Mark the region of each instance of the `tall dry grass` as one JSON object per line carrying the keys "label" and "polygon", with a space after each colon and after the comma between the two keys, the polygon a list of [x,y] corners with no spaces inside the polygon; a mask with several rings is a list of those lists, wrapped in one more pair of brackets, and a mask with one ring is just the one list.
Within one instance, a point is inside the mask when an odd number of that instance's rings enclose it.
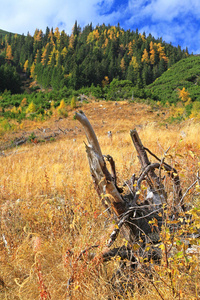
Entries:
{"label": "tall dry grass", "polygon": [[[0,222],[1,226],[0,243],[0,299],[119,299],[171,299],[176,296],[180,299],[199,299],[199,261],[192,261],[192,266],[186,273],[187,266],[182,266],[183,273],[177,265],[173,269],[174,288],[178,291],[177,295],[173,294],[171,282],[164,263],[159,266],[152,266],[153,282],[139,269],[132,279],[135,285],[133,294],[131,286],[125,286],[122,292],[109,280],[120,263],[117,258],[109,263],[102,263],[99,254],[109,238],[112,222],[108,217],[94,189],[86,156],[83,140],[87,140],[81,131],[75,141],[69,136],[52,143],[27,145],[5,152],[6,156],[1,156],[0,197]],[[103,104],[106,109],[97,102],[96,106],[88,104],[85,109],[98,136],[103,153],[112,155],[116,163],[118,179],[121,185],[134,173],[139,172],[140,166],[129,135],[129,129],[137,128],[144,145],[161,158],[169,147],[167,162],[173,165],[180,173],[184,191],[195,180],[200,156],[200,143],[198,137],[200,126],[191,122],[167,128],[160,126],[161,119],[154,120],[148,106],[142,105],[130,105],[122,103],[115,107],[111,103]],[[101,245],[89,251],[77,260],[82,250],[97,244]],[[194,197],[192,193],[186,197],[188,201],[194,200],[197,205],[200,199]],[[112,130],[113,134],[112,139],[107,136],[107,130]],[[89,259],[92,252],[98,253],[95,259]],[[118,119],[115,110],[120,111]],[[124,244],[122,237],[118,243]],[[74,280],[69,287],[69,279]],[[79,128],[79,124],[71,123]]]}

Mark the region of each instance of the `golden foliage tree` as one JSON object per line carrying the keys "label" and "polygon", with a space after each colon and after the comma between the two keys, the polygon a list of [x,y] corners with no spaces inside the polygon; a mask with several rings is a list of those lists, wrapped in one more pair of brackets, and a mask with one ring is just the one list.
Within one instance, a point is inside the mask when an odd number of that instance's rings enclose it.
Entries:
{"label": "golden foliage tree", "polygon": [[102,47],[105,48],[108,46],[109,40],[110,39],[106,38],[104,44],[103,43]]}
{"label": "golden foliage tree", "polygon": [[36,107],[34,103],[33,104],[33,100],[29,105],[26,111],[26,113],[34,113],[36,111]]}
{"label": "golden foliage tree", "polygon": [[150,43],[150,62],[153,66],[155,62],[155,54],[154,45],[152,41]]}
{"label": "golden foliage tree", "polygon": [[6,53],[6,59],[11,61],[12,59],[13,61],[12,50],[11,45],[8,44],[7,46]]}
{"label": "golden foliage tree", "polygon": [[23,70],[26,74],[28,67],[28,65],[29,63],[27,59],[24,64]]}
{"label": "golden foliage tree", "polygon": [[144,43],[146,40],[145,35],[143,33],[142,36],[140,32],[139,36],[142,40]]}
{"label": "golden foliage tree", "polygon": [[48,65],[54,65],[58,60],[59,51],[55,49],[57,48],[54,46],[52,51],[51,52],[49,56]]}
{"label": "golden foliage tree", "polygon": [[128,45],[128,51],[129,49],[128,54],[128,55],[132,56],[133,54],[133,46],[135,42],[134,39],[131,43],[131,40]]}
{"label": "golden foliage tree", "polygon": [[94,41],[94,37],[93,32],[90,32],[87,37],[87,43],[92,43]]}
{"label": "golden foliage tree", "polygon": [[71,104],[70,102],[71,106],[72,109],[76,108],[76,99],[74,95],[71,100]]}
{"label": "golden foliage tree", "polygon": [[42,36],[43,34],[42,30],[36,29],[33,38],[34,36],[34,42],[40,42],[42,40]]}
{"label": "golden foliage tree", "polygon": [[64,47],[61,52],[61,54],[63,57],[64,58],[65,58],[68,52],[67,48],[65,47]]}
{"label": "golden foliage tree", "polygon": [[155,46],[157,46],[157,50],[159,54],[159,58],[162,59],[164,59],[167,63],[168,61],[168,57],[167,59],[166,55],[164,51],[164,47],[160,44],[162,43],[159,43]]}
{"label": "golden foliage tree", "polygon": [[49,43],[47,43],[45,47],[45,48],[42,49],[41,62],[43,66],[47,63],[48,57],[48,53]]}
{"label": "golden foliage tree", "polygon": [[98,29],[97,29],[93,31],[93,33],[95,40],[99,40],[99,35],[100,37]]}
{"label": "golden foliage tree", "polygon": [[52,29],[49,33],[48,38],[51,44],[54,45],[55,45],[54,40],[54,34]]}
{"label": "golden foliage tree", "polygon": [[35,63],[33,62],[30,69],[30,76],[31,78],[35,78]]}
{"label": "golden foliage tree", "polygon": [[130,62],[130,65],[132,65],[134,69],[138,69],[139,65],[135,56],[132,56],[132,58]]}
{"label": "golden foliage tree", "polygon": [[74,49],[74,45],[75,39],[74,34],[71,34],[70,38],[69,39],[69,46],[68,47],[72,49]]}
{"label": "golden foliage tree", "polygon": [[190,104],[191,100],[189,92],[185,89],[185,88],[184,86],[182,90],[178,89],[179,98],[180,98],[185,104],[186,105]]}
{"label": "golden foliage tree", "polygon": [[63,100],[65,99],[62,99],[59,106],[58,105],[57,111],[60,116],[67,117],[68,115],[65,101]]}
{"label": "golden foliage tree", "polygon": [[23,98],[21,102],[20,106],[23,107],[27,105],[27,98]]}
{"label": "golden foliage tree", "polygon": [[34,61],[36,65],[37,62],[38,64],[38,59],[40,56],[39,57],[40,53],[40,50],[38,48],[37,50]]}
{"label": "golden foliage tree", "polygon": [[123,73],[126,69],[125,61],[124,56],[121,60],[120,66]]}
{"label": "golden foliage tree", "polygon": [[149,63],[149,55],[147,50],[145,49],[144,48],[143,54],[141,60],[143,62]]}
{"label": "golden foliage tree", "polygon": [[57,39],[61,38],[60,37],[60,32],[58,27],[56,27],[55,30],[54,35],[56,38]]}

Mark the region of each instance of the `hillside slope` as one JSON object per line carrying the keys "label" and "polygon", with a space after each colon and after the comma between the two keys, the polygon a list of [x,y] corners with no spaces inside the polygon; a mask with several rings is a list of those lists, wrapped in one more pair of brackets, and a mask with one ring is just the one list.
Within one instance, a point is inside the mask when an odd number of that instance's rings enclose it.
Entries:
{"label": "hillside slope", "polygon": [[[188,57],[188,51],[164,42],[162,38],[156,39],[151,35],[142,34],[137,31],[124,30],[120,27],[100,25],[95,28],[91,24],[81,29],[75,21],[71,36],[56,28],[51,30],[47,27],[45,33],[40,30],[36,29],[34,35],[18,35],[10,37],[6,40],[0,37],[0,49],[9,64],[14,64],[18,71],[26,73],[26,76],[36,80],[42,87],[46,89],[50,87],[56,90],[60,90],[64,87],[76,89],[98,85],[103,88],[109,84],[113,79],[124,80],[130,80],[134,86],[141,88],[151,83],[173,64],[183,58]],[[4,85],[0,91],[11,88]]]}
{"label": "hillside slope", "polygon": [[15,34],[1,29],[0,30],[0,35],[4,37],[6,36],[4,35],[9,35],[9,34],[13,35]]}
{"label": "hillside slope", "polygon": [[[0,198],[0,224],[1,228],[0,243],[0,299],[21,300],[47,299],[108,300],[106,299],[161,300],[160,295],[166,295],[161,299],[174,299],[174,285],[180,295],[179,299],[195,299],[199,298],[200,269],[197,255],[185,256],[187,244],[180,242],[179,231],[170,233],[163,230],[163,236],[170,252],[170,245],[172,238],[178,250],[177,255],[170,256],[170,264],[166,266],[165,255],[160,265],[151,265],[151,272],[147,272],[149,264],[146,264],[147,268],[134,271],[134,280],[130,281],[130,271],[127,267],[128,277],[120,276],[119,281],[120,285],[116,285],[117,280],[111,276],[119,270],[121,262],[118,257],[107,263],[101,263],[101,252],[108,240],[114,226],[94,189],[84,145],[86,138],[80,124],[72,118],[74,110],[69,112],[69,117],[61,119],[52,119],[45,123],[34,123],[35,128],[46,129],[63,130],[62,139],[49,143],[32,143],[6,151],[1,157]],[[95,101],[81,107],[89,119],[97,135],[103,154],[112,155],[115,160],[118,180],[120,186],[134,174],[139,174],[141,168],[128,130],[136,127],[144,146],[178,170],[180,175],[183,192],[197,179],[198,165],[200,154],[199,140],[195,140],[200,130],[200,125],[190,120],[180,125],[171,127],[159,126],[159,122],[168,114],[168,110],[164,108],[165,115],[146,105],[133,103],[129,104],[125,101],[115,103],[103,101]],[[199,197],[194,186],[191,191],[187,196],[187,200],[198,207]],[[79,259],[83,250],[100,244],[99,248],[94,248]],[[32,129],[25,123],[21,134]],[[126,241],[119,237],[117,245],[122,246]],[[95,259],[89,260],[89,253],[96,253]],[[107,134],[108,129],[113,132],[112,140]],[[163,181],[170,188],[166,175]],[[198,218],[199,212],[196,208],[195,213]],[[190,232],[193,226],[189,222]],[[182,130],[185,136],[181,139]],[[73,282],[69,281],[73,274]],[[151,156],[151,162],[156,161]]]}
{"label": "hillside slope", "polygon": [[146,88],[151,91],[153,95],[153,97],[163,102],[176,103],[178,100],[178,92],[177,94],[178,89],[183,89],[184,86],[189,93],[192,101],[200,101],[200,67],[199,69],[200,61],[200,56],[191,56],[181,60],[172,66],[158,78],[154,82]]}
{"label": "hillside slope", "polygon": [[[87,104],[77,103],[76,111],[82,109],[90,119],[97,134],[101,134],[107,137],[107,132],[112,130],[113,134],[117,134],[125,132],[127,130],[134,129],[135,127],[140,129],[150,124],[155,124],[158,126],[165,123],[165,119],[169,117],[168,112],[165,108],[159,108],[159,114],[157,109],[143,103],[130,103],[127,101],[112,102],[114,101],[96,101],[89,99]],[[68,117],[61,117],[56,114],[44,121],[34,121],[27,119],[18,125],[15,120],[10,121],[9,129],[0,134],[0,151],[4,150],[11,147],[16,146],[19,142],[24,140],[28,143],[30,141],[29,137],[34,135],[38,142],[42,140],[42,141],[66,139],[66,138],[71,140],[79,138],[83,139],[83,132],[78,124],[73,119],[74,111],[69,104],[66,108],[68,113]],[[115,124],[111,129],[111,124],[110,120],[115,120]],[[50,136],[55,138],[51,139],[50,140]]]}

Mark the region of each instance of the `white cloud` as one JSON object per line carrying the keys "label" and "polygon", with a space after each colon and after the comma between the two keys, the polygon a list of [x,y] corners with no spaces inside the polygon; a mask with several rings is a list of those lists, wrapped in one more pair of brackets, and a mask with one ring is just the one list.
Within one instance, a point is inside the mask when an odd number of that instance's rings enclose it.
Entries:
{"label": "white cloud", "polygon": [[33,0],[8,0],[1,3],[0,18],[0,28],[8,31],[27,34],[28,30],[32,35],[36,28],[41,29],[45,31],[46,27],[55,27],[59,26],[61,31],[64,29],[69,35],[76,19],[81,28],[92,22],[94,26],[101,23],[115,25],[119,22],[122,27],[126,29],[134,29],[138,28],[141,32],[145,31],[156,37],[162,37],[167,42],[171,42],[175,44],[181,41],[184,48],[188,41],[189,50],[197,52],[200,47],[200,39],[193,39],[199,29],[200,9],[199,0],[137,0],[121,1],[120,6],[115,6],[115,0]]}
{"label": "white cloud", "polygon": [[199,0],[189,0],[191,1],[185,0],[154,0],[150,1],[146,0],[129,0],[129,8],[132,12],[133,14],[133,19],[134,19],[136,13],[136,17],[140,17],[141,18],[146,17],[150,17],[155,21],[171,21],[175,18],[182,18],[187,14],[189,13],[197,15],[199,14],[200,10]]}
{"label": "white cloud", "polygon": [[182,48],[188,47],[190,52],[198,53],[200,46],[200,40],[196,39],[196,42],[194,39],[199,28],[200,22],[200,9],[199,0],[154,0],[150,1],[142,0],[129,0],[129,8],[133,15],[126,21],[126,26],[138,28],[140,32],[144,31],[148,34],[149,33],[156,37],[161,37],[167,42],[171,42],[175,45],[181,44]]}
{"label": "white cloud", "polygon": [[111,23],[121,16],[118,12],[106,15],[106,14],[111,8],[115,0],[106,0],[102,1],[96,0],[41,0],[30,1],[24,0],[8,0],[1,4],[0,17],[0,28],[8,31],[27,34],[28,30],[32,35],[36,28],[42,29],[44,31],[47,26],[56,28],[59,24],[63,24],[63,28],[68,33],[70,33],[76,19],[80,25],[84,26],[92,22],[96,25],[105,22],[110,22]]}

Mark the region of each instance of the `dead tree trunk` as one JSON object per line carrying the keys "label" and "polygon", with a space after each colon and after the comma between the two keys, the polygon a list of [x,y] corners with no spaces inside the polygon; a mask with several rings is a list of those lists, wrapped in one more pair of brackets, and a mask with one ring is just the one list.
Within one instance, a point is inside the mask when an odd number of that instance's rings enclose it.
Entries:
{"label": "dead tree trunk", "polygon": [[[119,189],[116,184],[116,174],[114,161],[110,155],[106,156],[102,154],[101,149],[94,131],[90,123],[84,113],[81,111],[74,116],[81,123],[85,131],[88,143],[86,149],[91,173],[95,188],[100,198],[110,213],[117,222],[118,226],[111,235],[108,245],[109,248],[114,242],[120,230],[131,247],[136,242],[144,246],[148,243],[156,244],[159,240],[159,234],[163,219],[163,204],[167,204],[167,195],[162,180],[161,171],[164,170],[173,180],[176,197],[176,208],[179,204],[181,210],[183,205],[180,201],[182,195],[179,178],[176,170],[158,158],[147,149],[143,145],[136,130],[132,130],[130,134],[141,164],[141,173],[137,178],[134,174],[129,182],[129,190],[128,194],[122,193],[122,189]],[[141,186],[144,181],[147,187],[147,193],[142,202],[139,198],[141,191]],[[147,151],[159,161],[155,163],[151,163],[147,155]],[[108,170],[106,162],[107,160],[111,164],[112,175]],[[157,220],[157,226],[153,226],[148,222],[153,219]]]}

